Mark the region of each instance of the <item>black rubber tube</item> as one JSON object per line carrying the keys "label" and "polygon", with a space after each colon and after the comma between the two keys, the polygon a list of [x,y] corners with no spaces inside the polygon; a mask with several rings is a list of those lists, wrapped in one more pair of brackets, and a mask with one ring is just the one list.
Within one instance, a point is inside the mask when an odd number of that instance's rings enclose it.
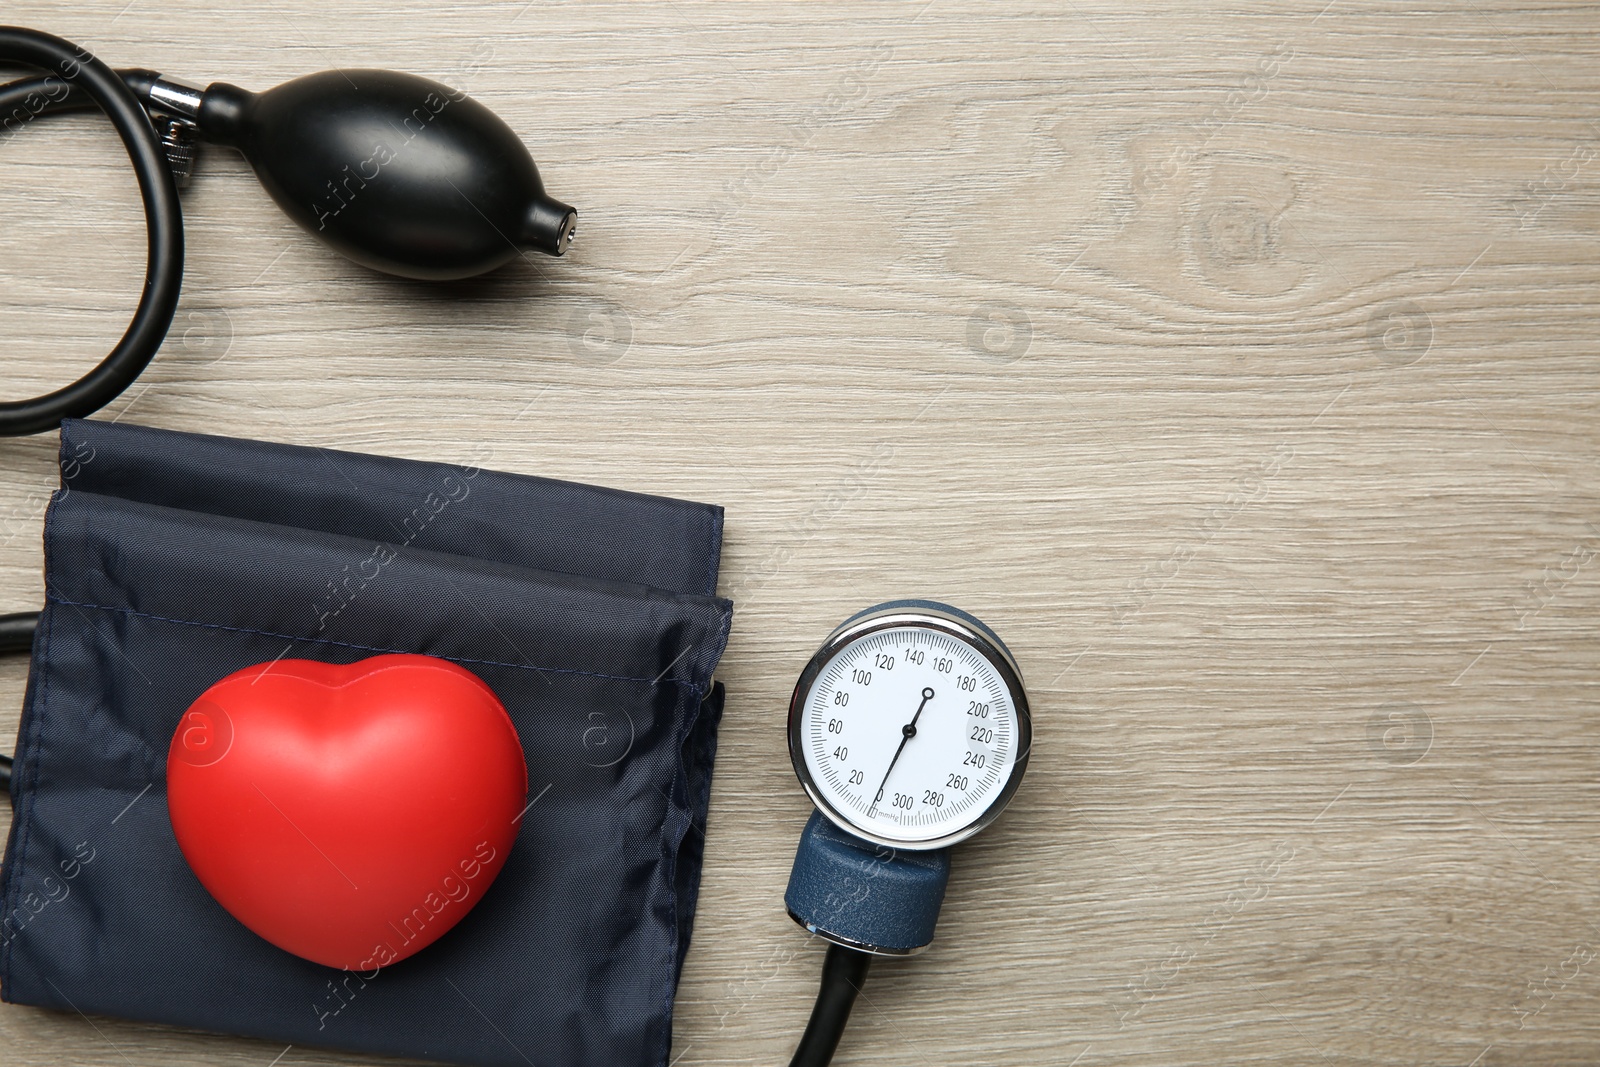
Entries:
{"label": "black rubber tube", "polygon": [[[0,655],[30,652],[39,617],[37,611],[0,615]],[[0,790],[6,790],[9,797],[12,767],[12,757],[0,755]]]}
{"label": "black rubber tube", "polygon": [[873,956],[836,944],[830,944],[825,958],[818,996],[807,1026],[789,1067],[827,1067],[837,1047],[857,996],[865,980]]}
{"label": "black rubber tube", "polygon": [[[81,379],[54,392],[27,400],[0,402],[0,437],[33,434],[55,429],[63,419],[83,417],[95,412],[126,389],[148,365],[166,336],[176,308],[182,279],[183,240],[178,192],[154,124],[134,93],[116,72],[79,47],[53,35],[17,27],[0,27],[0,61],[39,68],[50,72],[45,79],[31,79],[0,88],[0,141],[39,114],[74,106],[68,99],[51,108],[48,96],[64,83],[93,99],[108,115],[127,149],[139,183],[147,223],[148,251],[145,282],[138,307],[123,337],[102,362]],[[30,101],[29,93],[43,92],[42,96]]]}
{"label": "black rubber tube", "polygon": [[39,618],[39,612],[26,612],[0,615],[0,655],[23,654],[31,652],[35,632]]}
{"label": "black rubber tube", "polygon": [[[68,82],[54,74],[0,84],[0,144],[9,139],[35,117],[74,111],[95,110],[98,106],[92,97],[74,82]],[[141,68],[118,68],[115,72],[134,93],[137,100],[148,107],[145,96],[150,86],[160,76],[157,72]]]}

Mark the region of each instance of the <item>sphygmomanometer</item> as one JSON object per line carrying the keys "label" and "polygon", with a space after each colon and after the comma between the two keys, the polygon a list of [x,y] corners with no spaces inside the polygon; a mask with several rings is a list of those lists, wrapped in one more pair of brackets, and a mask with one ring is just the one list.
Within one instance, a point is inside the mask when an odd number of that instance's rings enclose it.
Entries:
{"label": "sphygmomanometer", "polygon": [[[88,421],[131,383],[160,348],[177,306],[184,257],[179,195],[204,140],[241,150],[274,200],[304,229],[360,264],[403,277],[450,280],[490,271],[528,250],[561,256],[573,240],[577,211],[549,196],[521,139],[487,108],[442,83],[382,70],[329,70],[257,94],[220,82],[200,90],[143,69],[115,71],[76,45],[37,31],[0,27],[0,61],[45,72],[0,87],[0,122],[16,127],[49,112],[97,106],[111,118],[135,166],[150,235],[146,280],[134,318],[111,354],[83,379],[36,399],[0,403],[0,436],[61,430],[61,483],[45,518],[45,611],[0,617],[0,651],[33,655],[14,765],[4,762],[15,814],[0,882],[0,996],[18,1002],[324,1046],[486,1065],[541,1061],[642,1066],[669,1062],[672,1005],[695,915],[723,690],[712,678],[729,633],[732,604],[716,595],[723,513],[713,506],[486,470]],[[992,822],[1019,787],[1032,745],[1028,704],[1017,660],[988,625],[944,603],[905,599],[848,618],[804,667],[788,710],[788,751],[815,811],[804,828],[784,901],[791,918],[829,943],[817,1002],[792,1063],[828,1064],[873,957],[914,955],[931,943],[956,845]]]}

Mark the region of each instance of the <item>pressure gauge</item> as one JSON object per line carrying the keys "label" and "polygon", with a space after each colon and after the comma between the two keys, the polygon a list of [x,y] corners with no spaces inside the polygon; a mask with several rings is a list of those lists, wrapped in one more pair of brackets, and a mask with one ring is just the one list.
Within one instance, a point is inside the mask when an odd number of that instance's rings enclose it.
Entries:
{"label": "pressure gauge", "polygon": [[825,642],[802,673],[791,700],[787,739],[796,774],[818,810],[842,830],[865,840],[898,849],[927,850],[943,848],[977,833],[999,814],[1019,785],[1030,753],[1031,720],[1018,666],[1000,639],[978,619],[946,605],[923,601],[897,601],[871,608],[842,624]]}

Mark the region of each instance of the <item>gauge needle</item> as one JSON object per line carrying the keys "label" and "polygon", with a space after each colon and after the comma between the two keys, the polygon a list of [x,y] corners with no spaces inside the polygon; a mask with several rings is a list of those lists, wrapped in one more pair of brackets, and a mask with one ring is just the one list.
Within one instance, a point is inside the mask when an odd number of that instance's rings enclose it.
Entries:
{"label": "gauge needle", "polygon": [[916,726],[921,714],[927,703],[935,694],[931,687],[924,687],[921,692],[922,699],[911,721],[902,728],[902,739],[883,778],[874,800],[867,814],[869,818],[875,814],[877,804],[881,799],[889,777],[908,741],[916,735]]}

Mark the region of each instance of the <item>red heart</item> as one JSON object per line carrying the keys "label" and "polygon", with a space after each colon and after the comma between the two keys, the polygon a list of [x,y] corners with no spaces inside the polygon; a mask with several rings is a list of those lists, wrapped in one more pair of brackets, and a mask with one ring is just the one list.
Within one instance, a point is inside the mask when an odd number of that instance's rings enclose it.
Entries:
{"label": "red heart", "polygon": [[528,791],[524,756],[514,726],[489,686],[466,669],[427,655],[383,655],[345,665],[286,659],[237,671],[208,688],[183,715],[168,751],[168,807],[178,844],[197,877],[214,898],[247,928],[288,952],[328,966],[364,972],[403,959],[441,937],[477,903],[508,857]]}

